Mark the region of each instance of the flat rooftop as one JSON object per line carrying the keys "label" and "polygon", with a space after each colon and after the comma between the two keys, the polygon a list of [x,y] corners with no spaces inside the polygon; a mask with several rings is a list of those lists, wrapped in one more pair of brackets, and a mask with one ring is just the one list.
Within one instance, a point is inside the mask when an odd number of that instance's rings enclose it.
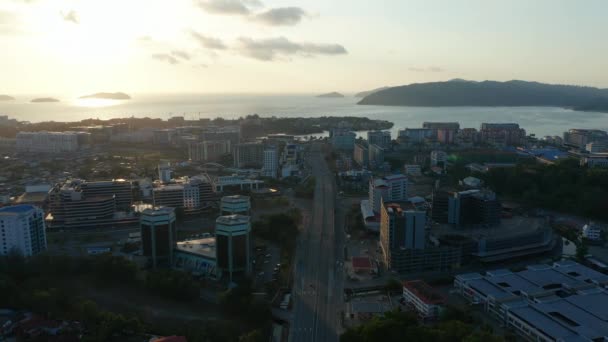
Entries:
{"label": "flat rooftop", "polygon": [[547,227],[544,218],[526,217],[520,216],[516,216],[512,218],[502,218],[500,225],[493,227],[456,227],[451,224],[436,224],[432,226],[431,231],[435,236],[440,237],[446,235],[458,235],[470,237],[476,240],[482,238],[499,238],[519,235],[536,231],[539,229]]}
{"label": "flat rooftop", "polygon": [[425,282],[421,280],[415,280],[403,282],[403,287],[407,289],[426,304],[433,305],[443,304],[445,302],[445,298]]}
{"label": "flat rooftop", "polygon": [[206,238],[184,241],[177,242],[176,249],[178,251],[184,252],[208,258],[216,258],[216,241],[215,237]]}
{"label": "flat rooftop", "polygon": [[249,202],[250,201],[250,197],[249,196],[237,195],[232,195],[230,196],[223,196],[221,199],[222,202],[235,203],[245,202]]}
{"label": "flat rooftop", "polygon": [[232,225],[249,223],[251,217],[242,215],[234,214],[236,215],[230,215],[220,216],[216,219],[216,223],[218,223],[226,225]]}
{"label": "flat rooftop", "polygon": [[461,281],[484,296],[491,296],[499,301],[504,300],[502,304],[511,314],[535,328],[550,339],[568,341],[601,340],[608,335],[608,293],[601,281],[608,276],[598,272],[572,261],[562,261],[549,265],[529,265],[526,270],[514,273],[504,269],[489,271],[483,276],[473,273],[458,275],[457,279]]}

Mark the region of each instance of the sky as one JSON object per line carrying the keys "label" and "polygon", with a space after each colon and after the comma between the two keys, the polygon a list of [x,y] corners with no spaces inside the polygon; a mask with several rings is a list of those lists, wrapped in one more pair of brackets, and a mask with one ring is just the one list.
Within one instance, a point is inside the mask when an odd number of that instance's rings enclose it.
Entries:
{"label": "sky", "polygon": [[0,94],[56,94],[77,96],[100,91],[121,91],[132,93],[286,93],[358,92],[379,87],[462,78],[473,80],[531,80],[550,83],[586,85],[608,88],[608,1],[602,0],[458,0],[309,0],[305,1],[277,0],[0,0]]}

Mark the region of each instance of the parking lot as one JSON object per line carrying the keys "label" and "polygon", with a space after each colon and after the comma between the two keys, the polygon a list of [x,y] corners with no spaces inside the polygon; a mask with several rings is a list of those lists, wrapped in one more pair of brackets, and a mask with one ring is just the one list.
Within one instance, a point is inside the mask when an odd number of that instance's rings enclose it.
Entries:
{"label": "parking lot", "polygon": [[278,266],[280,262],[280,250],[278,247],[266,244],[267,245],[256,245],[254,252],[254,286],[257,288],[262,288],[264,284],[276,281],[279,272],[280,266]]}

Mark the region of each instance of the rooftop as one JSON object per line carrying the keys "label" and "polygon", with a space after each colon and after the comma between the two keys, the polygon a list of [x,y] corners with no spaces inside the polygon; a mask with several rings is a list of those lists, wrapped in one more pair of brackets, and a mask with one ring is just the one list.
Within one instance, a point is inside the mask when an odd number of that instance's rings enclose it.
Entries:
{"label": "rooftop", "polygon": [[4,207],[0,208],[0,215],[6,215],[19,214],[26,213],[32,210],[36,209],[36,207],[32,205],[24,204],[23,205],[19,205]]}
{"label": "rooftop", "polygon": [[242,215],[234,214],[236,215],[230,215],[220,216],[216,219],[216,223],[218,223],[226,225],[232,225],[249,223],[251,217]]}
{"label": "rooftop", "polygon": [[173,213],[174,213],[175,209],[171,207],[160,207],[156,208],[150,208],[144,209],[141,213],[142,215],[151,216],[156,216],[169,215]]}
{"label": "rooftop", "polygon": [[192,254],[209,258],[216,258],[216,241],[215,237],[206,238],[184,241],[177,242],[176,249],[178,251],[186,252]]}
{"label": "rooftop", "polygon": [[371,261],[369,257],[352,257],[352,264],[353,268],[372,268],[372,266]]}
{"label": "rooftop", "polygon": [[409,281],[403,282],[403,288],[407,289],[426,304],[435,305],[442,304],[445,302],[445,298],[437,292],[430,286],[425,282],[421,280],[413,280]]}
{"label": "rooftop", "polygon": [[222,202],[248,202],[250,201],[250,197],[249,196],[237,195],[233,195],[231,196],[223,196],[221,199]]}

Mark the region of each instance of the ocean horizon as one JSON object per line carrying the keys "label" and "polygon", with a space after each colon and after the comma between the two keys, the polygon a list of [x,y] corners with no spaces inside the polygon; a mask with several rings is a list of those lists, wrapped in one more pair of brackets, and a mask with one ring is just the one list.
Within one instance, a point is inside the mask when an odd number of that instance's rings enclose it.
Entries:
{"label": "ocean horizon", "polygon": [[43,96],[37,95],[27,95],[15,96],[16,100],[0,102],[0,115],[6,115],[20,121],[38,122],[47,121],[78,121],[90,118],[95,118],[104,120],[125,117],[147,117],[167,119],[173,116],[183,116],[189,120],[220,117],[227,119],[234,119],[252,114],[257,114],[262,117],[300,117],[345,116],[368,117],[372,119],[388,120],[394,123],[392,130],[394,137],[399,129],[420,127],[424,121],[457,121],[461,126],[478,128],[484,122],[516,122],[529,133],[539,136],[558,135],[571,128],[594,128],[608,130],[608,113],[584,112],[556,107],[409,107],[356,105],[360,99],[349,94],[342,98],[319,98],[314,94],[295,94],[281,95],[259,94],[130,94],[133,99],[122,101],[55,97],[61,102],[45,103],[30,103],[31,99]]}

